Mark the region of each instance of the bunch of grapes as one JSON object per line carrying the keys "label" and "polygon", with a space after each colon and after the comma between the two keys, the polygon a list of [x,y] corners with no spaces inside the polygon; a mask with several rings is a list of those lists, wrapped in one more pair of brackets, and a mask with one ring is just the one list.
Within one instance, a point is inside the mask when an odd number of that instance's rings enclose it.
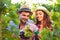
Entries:
{"label": "bunch of grapes", "polygon": [[27,37],[32,37],[33,33],[29,28],[29,26],[27,26],[26,28],[25,26],[24,32],[25,32],[24,36]]}

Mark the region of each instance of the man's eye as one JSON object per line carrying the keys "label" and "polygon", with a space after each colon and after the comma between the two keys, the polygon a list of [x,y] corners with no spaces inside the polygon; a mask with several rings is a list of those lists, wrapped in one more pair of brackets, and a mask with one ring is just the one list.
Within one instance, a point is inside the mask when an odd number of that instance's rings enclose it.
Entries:
{"label": "man's eye", "polygon": [[23,16],[25,16],[24,14]]}

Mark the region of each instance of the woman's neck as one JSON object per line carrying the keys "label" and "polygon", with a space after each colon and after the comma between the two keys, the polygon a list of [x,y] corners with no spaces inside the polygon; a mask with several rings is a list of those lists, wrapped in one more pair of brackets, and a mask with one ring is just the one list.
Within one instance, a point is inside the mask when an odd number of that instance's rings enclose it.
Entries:
{"label": "woman's neck", "polygon": [[42,31],[43,29],[43,21],[41,21],[40,25],[39,23],[40,29],[38,30]]}
{"label": "woman's neck", "polygon": [[40,21],[39,25],[43,25],[43,21]]}

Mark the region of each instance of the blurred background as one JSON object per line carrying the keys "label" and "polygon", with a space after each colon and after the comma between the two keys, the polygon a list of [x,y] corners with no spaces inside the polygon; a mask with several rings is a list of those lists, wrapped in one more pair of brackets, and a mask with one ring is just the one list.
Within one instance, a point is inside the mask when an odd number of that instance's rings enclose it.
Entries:
{"label": "blurred background", "polygon": [[[17,35],[18,33],[18,29],[14,28],[10,26],[10,22],[11,20],[14,21],[15,24],[18,25],[20,21],[19,20],[17,13],[18,9],[23,5],[27,5],[30,6],[31,10],[32,10],[33,14],[30,18],[31,20],[35,21],[34,11],[35,11],[37,7],[42,6],[46,7],[49,11],[50,13],[50,17],[53,24],[51,25],[54,27],[54,31],[53,32],[49,31],[46,31],[49,29],[45,29],[42,33],[43,35],[41,39],[42,40],[60,40],[60,0],[0,0],[0,40],[19,40],[19,39],[18,35],[16,38],[12,38],[11,35],[14,31]],[[11,31],[6,30],[7,26],[11,27]],[[17,31],[16,32],[16,30],[17,30]]]}

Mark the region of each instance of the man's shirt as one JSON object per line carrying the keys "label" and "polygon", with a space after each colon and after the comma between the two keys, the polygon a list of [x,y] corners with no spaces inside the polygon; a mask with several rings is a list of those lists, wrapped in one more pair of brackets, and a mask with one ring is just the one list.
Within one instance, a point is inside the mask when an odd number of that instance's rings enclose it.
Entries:
{"label": "man's shirt", "polygon": [[29,26],[30,30],[33,32],[39,31],[38,30],[38,28],[35,24],[34,26],[34,22],[31,20],[29,18],[25,25],[23,29],[21,30],[18,28],[20,27],[19,24],[17,25],[12,21],[10,21],[10,25],[7,27],[7,31],[8,30],[12,32],[17,33],[19,30],[19,32],[24,31],[24,28],[28,26]]}

